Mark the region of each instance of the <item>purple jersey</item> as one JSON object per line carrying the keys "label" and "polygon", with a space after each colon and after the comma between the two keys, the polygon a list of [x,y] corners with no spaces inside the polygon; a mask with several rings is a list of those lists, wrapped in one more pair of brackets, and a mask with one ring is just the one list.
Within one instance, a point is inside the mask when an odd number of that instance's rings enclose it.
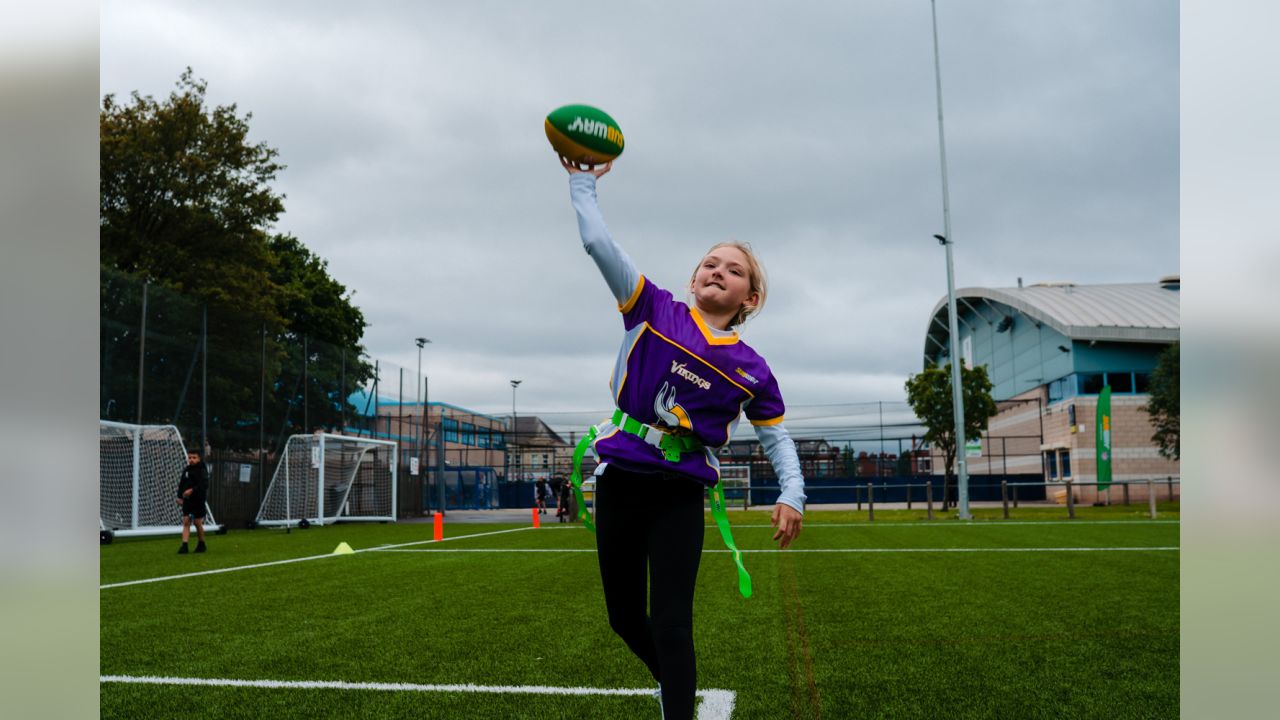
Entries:
{"label": "purple jersey", "polygon": [[594,446],[601,461],[615,464],[624,469],[643,472],[679,472],[710,486],[719,481],[719,464],[714,450],[726,445],[742,413],[756,426],[775,425],[783,421],[784,405],[777,383],[764,360],[735,334],[711,329],[696,310],[640,276],[632,295],[620,306],[626,331],[610,384],[618,407],[640,422],[691,434],[706,446],[703,452],[685,453],[677,464],[666,460],[659,448],[606,422]]}
{"label": "purple jersey", "polygon": [[570,174],[569,184],[584,249],[596,263],[623,315],[626,332],[610,383],[617,406],[637,421],[678,429],[699,439],[706,450],[683,455],[678,463],[669,462],[657,448],[607,422],[597,426],[596,454],[602,461],[597,473],[609,463],[637,472],[677,472],[711,486],[718,481],[719,464],[714,451],[726,444],[741,414],[746,413],[779,480],[779,502],[803,513],[806,497],[798,456],[783,422],[784,405],[775,379],[763,359],[731,332],[708,327],[697,311],[647,281],[608,232],[596,201],[596,178],[588,173]]}

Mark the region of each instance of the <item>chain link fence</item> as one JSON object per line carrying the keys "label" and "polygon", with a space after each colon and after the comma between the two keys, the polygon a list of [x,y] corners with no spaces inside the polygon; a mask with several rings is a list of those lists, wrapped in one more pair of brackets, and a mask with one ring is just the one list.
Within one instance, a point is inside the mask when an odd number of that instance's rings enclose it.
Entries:
{"label": "chain link fence", "polygon": [[[101,272],[100,359],[100,419],[122,422],[177,425],[188,448],[203,449],[211,476],[209,503],[222,523],[235,527],[252,524],[287,441],[293,435],[323,432],[392,441],[398,444],[396,504],[400,518],[420,517],[442,509],[533,506],[535,479],[548,480],[554,489],[571,474],[571,450],[588,426],[599,422],[611,412],[524,412],[545,425],[537,431],[521,417],[520,433],[513,432],[511,416],[476,413],[431,399],[428,379],[415,369],[366,356],[357,345],[344,346],[218,311],[179,292],[104,268]],[[853,502],[838,487],[864,485],[870,477],[887,486],[923,486],[932,477],[940,488],[941,458],[923,442],[925,430],[906,402],[866,402],[789,407],[786,419],[814,502]],[[1044,479],[1039,434],[983,436],[981,462],[970,462],[971,488],[998,488],[1001,482],[1036,482]],[[731,443],[720,451],[721,464],[749,467],[753,503],[768,501],[768,491],[753,489],[777,484],[774,470],[745,422]]]}

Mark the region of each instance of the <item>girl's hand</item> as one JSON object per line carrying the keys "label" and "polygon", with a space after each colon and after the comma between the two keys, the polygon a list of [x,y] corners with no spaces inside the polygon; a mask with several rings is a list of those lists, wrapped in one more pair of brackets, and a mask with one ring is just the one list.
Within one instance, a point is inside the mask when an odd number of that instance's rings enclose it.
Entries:
{"label": "girl's hand", "polygon": [[593,175],[598,179],[611,170],[612,160],[600,166],[590,166],[580,167],[561,154],[560,161],[569,174],[585,173],[589,173]]}
{"label": "girl's hand", "polygon": [[776,531],[771,539],[776,540],[781,539],[780,548],[784,549],[788,548],[792,541],[800,534],[803,519],[803,515],[790,506],[783,503],[777,503],[771,517],[772,524]]}

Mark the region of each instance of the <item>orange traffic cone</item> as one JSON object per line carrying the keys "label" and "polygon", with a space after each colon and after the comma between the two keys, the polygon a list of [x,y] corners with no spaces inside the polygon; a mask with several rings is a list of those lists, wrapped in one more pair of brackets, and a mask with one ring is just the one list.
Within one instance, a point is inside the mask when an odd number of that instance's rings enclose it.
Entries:
{"label": "orange traffic cone", "polygon": [[434,512],[434,541],[439,542],[443,540],[443,515],[439,512]]}
{"label": "orange traffic cone", "polygon": [[532,508],[533,528],[540,528],[540,524],[539,511],[537,507]]}

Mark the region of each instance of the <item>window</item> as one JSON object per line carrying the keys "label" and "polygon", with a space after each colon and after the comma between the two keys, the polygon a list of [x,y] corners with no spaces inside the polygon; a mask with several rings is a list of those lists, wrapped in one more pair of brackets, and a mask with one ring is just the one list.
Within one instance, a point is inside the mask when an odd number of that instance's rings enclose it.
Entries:
{"label": "window", "polygon": [[1044,454],[1044,461],[1049,480],[1053,481],[1057,479],[1057,469],[1056,454],[1051,451],[1046,451]]}
{"label": "window", "polygon": [[1061,466],[1061,472],[1064,480],[1071,477],[1070,452],[1068,451],[1060,451],[1059,455],[1059,459]]}
{"label": "window", "polygon": [[458,432],[458,422],[456,419],[446,418],[443,420],[444,432],[444,441],[456,443],[459,441]]}
{"label": "window", "polygon": [[489,448],[491,445],[491,437],[492,433],[491,429],[485,428],[480,428],[476,434],[477,440],[477,446],[481,448]]}
{"label": "window", "polygon": [[1075,395],[1069,391],[1076,381],[1074,374],[1057,380],[1050,382],[1048,386],[1048,401],[1051,403],[1061,401]]}
{"label": "window", "polygon": [[1078,393],[1086,395],[1091,394],[1095,395],[1101,392],[1104,382],[1104,377],[1103,373],[1082,373],[1077,374],[1078,388]]}
{"label": "window", "polygon": [[492,433],[491,442],[491,447],[497,449],[506,449],[505,436],[505,432],[491,432]]}
{"label": "window", "polygon": [[1134,374],[1135,379],[1134,392],[1139,393],[1149,393],[1150,374],[1139,372]]}
{"label": "window", "polygon": [[1128,372],[1110,372],[1106,374],[1108,384],[1110,385],[1113,393],[1133,393],[1133,381],[1132,374]]}
{"label": "window", "polygon": [[461,424],[461,443],[465,445],[476,445],[475,434],[475,426],[471,423],[464,423]]}
{"label": "window", "polygon": [[[1104,373],[1080,373],[1075,375],[1075,385],[1080,395],[1098,395],[1104,385],[1110,385],[1112,393],[1124,394],[1141,393],[1148,392],[1149,378],[1148,373],[1136,373],[1128,371],[1112,371]],[[1056,399],[1054,385],[1050,384],[1050,402]],[[1063,388],[1063,395],[1068,394],[1069,386]]]}

